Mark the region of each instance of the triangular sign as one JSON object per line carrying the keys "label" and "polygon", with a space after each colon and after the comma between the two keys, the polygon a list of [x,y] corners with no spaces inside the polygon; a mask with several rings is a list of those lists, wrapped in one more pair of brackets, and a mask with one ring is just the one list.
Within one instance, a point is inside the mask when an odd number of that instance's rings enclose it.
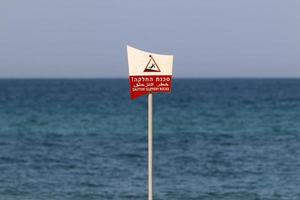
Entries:
{"label": "triangular sign", "polygon": [[144,70],[144,72],[160,72],[160,70],[152,55],[149,55],[150,59]]}

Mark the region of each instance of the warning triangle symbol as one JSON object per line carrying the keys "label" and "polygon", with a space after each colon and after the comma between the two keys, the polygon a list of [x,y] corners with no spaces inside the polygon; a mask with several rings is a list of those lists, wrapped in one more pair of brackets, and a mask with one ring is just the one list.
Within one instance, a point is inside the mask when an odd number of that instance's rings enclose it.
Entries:
{"label": "warning triangle symbol", "polygon": [[146,66],[144,70],[144,72],[160,72],[160,70],[152,55],[149,55],[150,59]]}

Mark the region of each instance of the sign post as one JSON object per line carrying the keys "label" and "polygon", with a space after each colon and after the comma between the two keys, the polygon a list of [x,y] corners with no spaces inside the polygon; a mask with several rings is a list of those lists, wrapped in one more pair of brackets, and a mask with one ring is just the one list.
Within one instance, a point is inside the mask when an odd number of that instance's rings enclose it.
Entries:
{"label": "sign post", "polygon": [[148,200],[153,200],[153,93],[170,93],[172,86],[172,75],[173,55],[164,55],[156,54],[139,50],[129,46],[127,46],[129,73],[130,93],[131,99],[135,99],[139,97],[144,95],[148,95]]}
{"label": "sign post", "polygon": [[151,92],[148,96],[148,200],[152,200],[153,198],[153,159],[153,123],[152,125],[153,119],[153,95]]}

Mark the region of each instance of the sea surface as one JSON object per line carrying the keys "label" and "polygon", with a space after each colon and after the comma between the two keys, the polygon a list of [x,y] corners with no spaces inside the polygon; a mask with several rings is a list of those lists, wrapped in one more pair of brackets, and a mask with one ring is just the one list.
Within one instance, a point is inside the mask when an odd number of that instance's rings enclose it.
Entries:
{"label": "sea surface", "polygon": [[[147,200],[147,96],[131,101],[129,95],[129,84],[127,79],[1,79],[0,84],[0,200]],[[154,94],[154,200],[300,200],[300,79],[174,79],[172,94]]]}

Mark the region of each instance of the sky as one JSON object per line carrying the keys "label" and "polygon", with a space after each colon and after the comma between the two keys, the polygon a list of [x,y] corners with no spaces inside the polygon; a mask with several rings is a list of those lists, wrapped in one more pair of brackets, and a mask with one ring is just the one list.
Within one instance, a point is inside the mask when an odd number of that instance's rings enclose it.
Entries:
{"label": "sky", "polygon": [[128,77],[128,70],[126,44],[137,48],[156,53],[174,55],[174,77],[201,77],[199,78],[225,77],[300,77],[300,0],[158,0],[145,1],[141,0],[71,0],[67,1],[57,0],[0,0],[0,78],[111,78]]}

